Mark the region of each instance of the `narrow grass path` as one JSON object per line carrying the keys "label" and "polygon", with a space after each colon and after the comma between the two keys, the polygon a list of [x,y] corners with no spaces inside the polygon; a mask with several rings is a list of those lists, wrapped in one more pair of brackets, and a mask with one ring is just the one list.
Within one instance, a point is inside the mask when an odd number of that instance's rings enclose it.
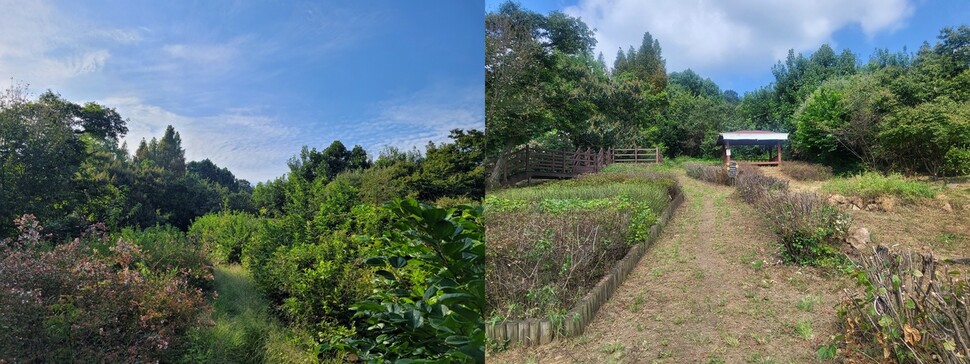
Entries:
{"label": "narrow grass path", "polygon": [[287,336],[285,331],[271,314],[269,304],[261,295],[255,283],[246,269],[238,264],[215,267],[215,286],[218,296],[214,303],[213,326],[201,331],[199,339],[201,344],[191,361],[225,363],[296,363],[315,362],[306,353],[298,348]]}
{"label": "narrow grass path", "polygon": [[809,268],[780,265],[775,236],[755,210],[732,195],[733,188],[699,182],[680,174],[687,201],[618,291],[600,310],[583,336],[538,347],[516,348],[489,356],[489,362],[536,363],[695,363],[799,363],[815,361],[817,348],[836,332],[834,307],[841,298],[841,289],[849,284],[844,277]]}

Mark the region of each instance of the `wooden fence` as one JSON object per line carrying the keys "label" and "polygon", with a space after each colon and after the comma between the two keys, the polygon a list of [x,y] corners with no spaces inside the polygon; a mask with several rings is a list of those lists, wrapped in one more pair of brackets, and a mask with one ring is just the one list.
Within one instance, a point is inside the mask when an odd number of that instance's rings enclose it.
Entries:
{"label": "wooden fence", "polygon": [[677,188],[676,193],[655,224],[650,228],[648,238],[643,242],[632,246],[626,256],[619,261],[612,270],[608,273],[561,319],[553,319],[549,318],[518,320],[510,320],[486,323],[486,337],[497,342],[506,342],[511,344],[530,345],[539,345],[548,343],[559,337],[573,337],[581,335],[588,324],[592,321],[600,307],[610,298],[636,266],[643,255],[659,236],[661,231],[684,200],[682,191]]}
{"label": "wooden fence", "polygon": [[526,146],[509,154],[506,159],[505,167],[500,170],[502,184],[508,185],[523,181],[527,181],[531,185],[533,178],[550,179],[561,179],[572,178],[584,173],[593,173],[601,171],[605,166],[614,163],[662,163],[662,156],[658,148],[647,148],[605,149],[593,150],[589,148],[573,151],[544,149]]}

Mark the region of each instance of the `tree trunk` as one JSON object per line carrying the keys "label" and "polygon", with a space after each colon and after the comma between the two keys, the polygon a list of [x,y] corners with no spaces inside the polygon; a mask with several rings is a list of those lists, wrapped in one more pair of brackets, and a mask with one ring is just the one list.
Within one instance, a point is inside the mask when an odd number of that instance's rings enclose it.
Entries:
{"label": "tree trunk", "polygon": [[496,161],[490,176],[487,186],[489,188],[499,187],[504,181],[503,171],[507,162],[508,156],[515,144],[507,141]]}

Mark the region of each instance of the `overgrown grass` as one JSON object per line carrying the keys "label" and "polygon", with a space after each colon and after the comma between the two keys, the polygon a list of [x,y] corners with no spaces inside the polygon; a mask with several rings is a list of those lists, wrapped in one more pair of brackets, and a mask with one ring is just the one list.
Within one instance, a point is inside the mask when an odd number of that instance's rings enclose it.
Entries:
{"label": "overgrown grass", "polygon": [[485,224],[489,240],[486,263],[487,317],[518,318],[546,316],[556,318],[564,313],[628,252],[630,245],[645,240],[658,215],[668,204],[672,195],[679,192],[674,179],[668,175],[649,172],[649,167],[633,166],[612,169],[602,173],[540,186],[491,192],[485,199]]}
{"label": "overgrown grass", "polygon": [[827,183],[822,187],[822,191],[834,194],[849,196],[857,196],[867,200],[890,196],[913,204],[923,198],[934,198],[939,191],[927,183],[906,178],[898,174],[884,176],[878,173],[871,172],[844,179],[835,179]]}
{"label": "overgrown grass", "polygon": [[307,341],[281,327],[269,311],[269,304],[260,294],[258,289],[245,269],[238,265],[215,267],[215,284],[218,295],[214,303],[213,325],[195,330],[192,334],[193,345],[188,354],[182,359],[186,362],[221,362],[244,363],[284,362],[289,363],[308,363],[317,362],[316,358],[305,349],[299,348]]}
{"label": "overgrown grass", "polygon": [[831,167],[818,164],[796,161],[785,161],[780,167],[781,172],[796,180],[803,181],[820,181],[829,179],[833,176]]}

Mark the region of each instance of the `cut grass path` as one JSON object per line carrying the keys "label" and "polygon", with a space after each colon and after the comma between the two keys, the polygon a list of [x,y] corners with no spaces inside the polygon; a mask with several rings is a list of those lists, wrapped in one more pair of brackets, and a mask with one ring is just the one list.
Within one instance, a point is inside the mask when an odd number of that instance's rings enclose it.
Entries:
{"label": "cut grass path", "polygon": [[218,296],[214,303],[214,310],[213,314],[214,326],[201,331],[200,339],[203,343],[193,359],[202,362],[243,363],[290,363],[313,362],[309,356],[294,345],[274,317],[270,314],[268,302],[264,299],[246,269],[239,265],[215,266],[215,285]]}
{"label": "cut grass path", "polygon": [[841,298],[841,289],[851,284],[838,273],[826,273],[816,269],[778,264],[778,247],[774,235],[755,210],[732,195],[733,188],[708,184],[688,178],[681,171],[679,177],[687,199],[673,219],[614,296],[601,308],[583,336],[536,347],[513,348],[505,352],[490,354],[488,362],[529,363],[591,363],[612,362],[627,363],[742,362],[762,363],[815,362],[817,348],[837,332],[835,306]]}

